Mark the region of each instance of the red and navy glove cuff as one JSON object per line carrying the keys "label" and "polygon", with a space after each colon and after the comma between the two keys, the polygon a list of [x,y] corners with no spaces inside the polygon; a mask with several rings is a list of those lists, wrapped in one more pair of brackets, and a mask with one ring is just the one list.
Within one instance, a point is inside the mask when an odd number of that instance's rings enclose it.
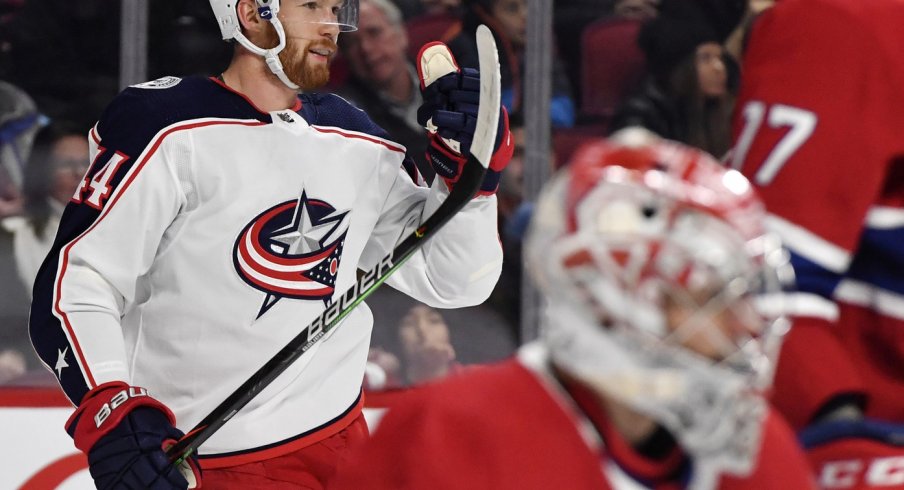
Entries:
{"label": "red and navy glove cuff", "polygon": [[[461,174],[461,167],[465,164],[466,158],[454,152],[445,145],[439,137],[431,137],[430,145],[432,149],[427,152],[427,157],[437,176],[443,179],[446,184],[447,188],[451,189],[459,179]],[[493,195],[497,191],[501,176],[501,172],[490,169],[488,169],[485,174],[483,181],[476,195],[481,196]]]}
{"label": "red and navy glove cuff", "polygon": [[[503,106],[500,111],[499,124],[494,149],[484,179],[476,196],[485,196],[494,194],[498,188],[501,177],[501,173],[511,160],[514,152],[514,142],[510,131],[507,111]],[[442,178],[450,190],[459,179],[463,169],[468,157],[449,148],[438,134],[433,133],[429,135],[429,146],[426,155],[437,176]]]}
{"label": "red and navy glove cuff", "polygon": [[477,195],[479,196],[492,195],[497,191],[501,177],[502,172],[509,163],[514,153],[514,141],[509,126],[509,120],[507,111],[505,107],[501,107],[500,114],[500,122],[496,141],[494,147],[494,152],[489,163],[487,171],[480,189]]}
{"label": "red and navy glove cuff", "polygon": [[66,429],[75,442],[76,447],[86,453],[105,435],[115,428],[123,419],[126,415],[137,407],[146,406],[154,408],[164,413],[171,425],[175,425],[175,417],[171,410],[159,401],[149,396],[145,388],[131,386],[123,382],[117,381],[102,384],[94,388],[85,395],[77,409],[70,417],[66,423]]}
{"label": "red and navy glove cuff", "polygon": [[496,172],[491,170],[487,170],[480,188],[475,196],[487,196],[494,195],[498,188],[501,177],[501,172]]}
{"label": "red and navy glove cuff", "polygon": [[462,169],[466,161],[466,157],[454,151],[447,146],[438,135],[434,133],[429,135],[429,146],[426,157],[437,175],[442,178],[450,189],[457,182],[460,177]]}

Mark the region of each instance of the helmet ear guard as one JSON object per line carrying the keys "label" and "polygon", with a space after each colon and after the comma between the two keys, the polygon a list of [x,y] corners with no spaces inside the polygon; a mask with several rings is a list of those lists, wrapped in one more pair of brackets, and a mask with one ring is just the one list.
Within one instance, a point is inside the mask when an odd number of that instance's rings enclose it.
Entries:
{"label": "helmet ear guard", "polygon": [[231,40],[235,38],[235,34],[241,31],[241,28],[236,11],[238,0],[210,0],[211,8],[218,23],[223,40]]}

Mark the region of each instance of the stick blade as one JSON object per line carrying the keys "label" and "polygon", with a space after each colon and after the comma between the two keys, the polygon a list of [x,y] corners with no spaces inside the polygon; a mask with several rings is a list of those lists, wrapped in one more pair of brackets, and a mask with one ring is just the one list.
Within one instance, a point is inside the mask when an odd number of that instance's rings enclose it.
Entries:
{"label": "stick blade", "polygon": [[493,151],[499,121],[501,101],[501,84],[498,54],[495,41],[489,28],[484,25],[480,25],[477,30],[476,35],[478,50],[480,77],[480,96],[476,129],[470,149],[471,154],[477,159],[484,168],[488,167]]}

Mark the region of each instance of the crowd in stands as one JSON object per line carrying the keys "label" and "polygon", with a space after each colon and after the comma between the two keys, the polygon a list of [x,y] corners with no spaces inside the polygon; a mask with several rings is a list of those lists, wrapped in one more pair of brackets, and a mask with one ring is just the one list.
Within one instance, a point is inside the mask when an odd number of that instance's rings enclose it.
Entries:
{"label": "crowd in stands", "polygon": [[[3,159],[0,169],[0,268],[3,272],[4,294],[0,295],[0,383],[36,366],[24,331],[31,283],[52,238],[62,210],[88,165],[87,133],[105,105],[119,90],[120,2],[47,0],[0,0],[0,142]],[[646,0],[568,0],[555,3],[553,82],[550,111],[554,148],[550,163],[564,162],[581,141],[630,125],[642,125],[661,135],[694,145],[720,157],[730,149],[729,120],[738,86],[738,56],[745,26],[753,15],[772,3],[764,0],[741,2]],[[433,179],[433,171],[425,159],[426,140],[416,117],[421,98],[414,61],[421,46],[432,41],[447,42],[462,66],[477,66],[474,32],[480,23],[490,26],[499,47],[504,103],[508,110],[516,146],[515,157],[503,177],[499,191],[500,237],[506,252],[503,276],[485,308],[493,309],[515,344],[519,341],[521,264],[520,241],[531,213],[522,205],[524,76],[527,16],[527,0],[361,0],[359,31],[340,36],[340,52],[334,60],[329,88],[364,110],[410,152],[426,182]],[[226,65],[230,55],[205,2],[163,2],[150,5],[147,77],[199,75],[216,76]],[[405,379],[405,353],[374,351],[373,358],[387,370]],[[408,316],[427,313],[414,308]]]}

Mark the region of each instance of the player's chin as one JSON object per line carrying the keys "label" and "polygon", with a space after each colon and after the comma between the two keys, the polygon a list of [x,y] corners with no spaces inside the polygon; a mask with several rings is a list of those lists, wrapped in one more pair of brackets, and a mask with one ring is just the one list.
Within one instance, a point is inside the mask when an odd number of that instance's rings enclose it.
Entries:
{"label": "player's chin", "polygon": [[318,89],[324,87],[329,81],[330,74],[328,66],[321,66],[317,67],[310,67],[302,74],[289,77],[295,84],[299,86],[302,91],[309,91]]}

